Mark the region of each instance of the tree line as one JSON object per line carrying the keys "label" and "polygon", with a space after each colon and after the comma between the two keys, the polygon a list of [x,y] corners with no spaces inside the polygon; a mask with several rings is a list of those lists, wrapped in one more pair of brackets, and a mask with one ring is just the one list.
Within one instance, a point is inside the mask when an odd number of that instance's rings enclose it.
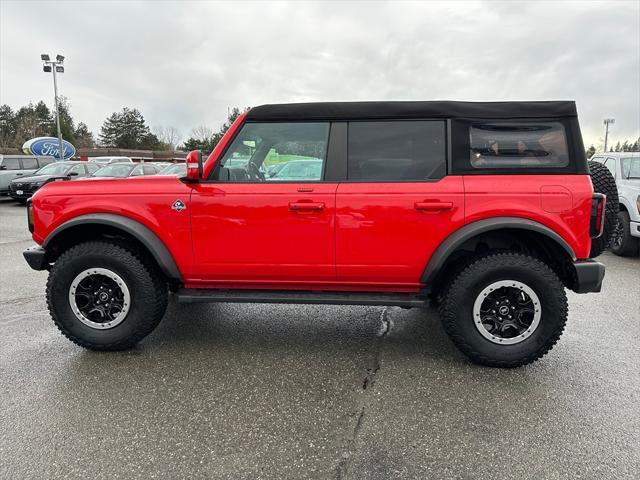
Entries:
{"label": "tree line", "polygon": [[[640,136],[635,141],[625,140],[622,144],[619,140],[615,146],[610,147],[608,151],[611,152],[640,152]],[[596,152],[596,148],[592,145],[585,151],[587,158],[591,158]]]}
{"label": "tree line", "polygon": [[[76,124],[71,114],[71,107],[67,97],[59,97],[60,121],[62,137],[78,148],[91,148],[98,147],[128,149],[159,150],[171,150],[178,149],[189,150],[200,149],[206,152],[212,151],[224,134],[239,115],[248,110],[235,107],[229,110],[227,120],[217,131],[204,125],[193,128],[188,138],[182,142],[182,133],[174,126],[156,126],[150,129],[139,109],[126,107],[120,111],[114,112],[104,120],[97,138],[83,121]],[[42,100],[34,104],[30,103],[14,111],[10,106],[5,104],[0,106],[0,148],[14,148],[21,149],[23,144],[28,140],[36,137],[47,136],[57,137],[55,114]]]}
{"label": "tree line", "polygon": [[[60,97],[59,105],[62,137],[78,148],[92,148],[96,146],[110,148],[156,150],[168,150],[181,149],[187,151],[199,149],[207,153],[212,151],[234,121],[250,108],[233,107],[228,112],[227,119],[217,131],[209,126],[201,125],[192,129],[188,137],[183,142],[181,132],[173,126],[156,126],[151,128],[147,125],[143,115],[138,109],[125,107],[120,112],[114,112],[103,122],[97,140],[84,122],[76,123],[71,114],[71,107],[67,97]],[[42,100],[34,104],[30,103],[14,111],[10,106],[5,104],[0,106],[0,148],[15,148],[20,149],[27,140],[41,136],[57,136],[55,115]],[[609,152],[640,152],[640,137],[634,141],[626,140],[610,147]],[[591,145],[585,152],[589,159],[597,152],[595,146]]]}

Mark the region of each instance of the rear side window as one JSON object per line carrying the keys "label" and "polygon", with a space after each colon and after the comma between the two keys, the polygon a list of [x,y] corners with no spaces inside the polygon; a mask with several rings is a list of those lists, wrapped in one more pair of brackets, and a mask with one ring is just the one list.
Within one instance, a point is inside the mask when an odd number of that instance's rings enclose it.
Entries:
{"label": "rear side window", "polygon": [[34,170],[38,169],[38,165],[37,160],[36,158],[23,158],[22,161],[22,168],[28,170]]}
{"label": "rear side window", "polygon": [[396,121],[392,122],[353,122],[349,123],[348,144],[348,179],[352,181],[420,181],[442,178],[446,173],[446,146],[445,123],[441,121]]}
{"label": "rear side window", "polygon": [[490,123],[474,124],[470,126],[470,160],[472,167],[479,169],[486,168],[497,169],[504,168],[508,169],[527,168],[557,168],[566,167],[569,163],[568,149],[564,127],[560,122],[519,123],[511,122],[492,122]]}
{"label": "rear side window", "polygon": [[2,161],[2,165],[3,169],[10,170],[20,170],[20,163],[19,159],[15,158],[4,158]]}

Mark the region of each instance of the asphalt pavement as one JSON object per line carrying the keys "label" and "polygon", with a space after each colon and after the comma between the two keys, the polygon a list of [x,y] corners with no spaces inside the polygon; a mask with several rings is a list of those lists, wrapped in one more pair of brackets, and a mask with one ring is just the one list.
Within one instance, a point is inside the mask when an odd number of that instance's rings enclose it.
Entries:
{"label": "asphalt pavement", "polygon": [[134,350],[117,353],[86,352],[60,335],[47,313],[44,292],[47,273],[30,271],[20,252],[31,244],[24,206],[0,197],[0,479],[84,478],[343,479],[632,479],[640,473],[640,258],[620,258],[607,253],[600,258],[608,267],[602,294],[569,295],[570,315],[565,333],[551,353],[532,365],[510,371],[472,365],[448,342],[434,310],[364,307],[249,305],[179,305],[172,301],[161,326]]}

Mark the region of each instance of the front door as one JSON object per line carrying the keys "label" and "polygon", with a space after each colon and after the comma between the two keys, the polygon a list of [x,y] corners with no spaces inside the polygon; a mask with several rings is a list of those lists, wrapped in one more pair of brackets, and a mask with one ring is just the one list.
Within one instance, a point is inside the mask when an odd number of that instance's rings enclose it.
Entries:
{"label": "front door", "polygon": [[238,286],[253,284],[280,287],[335,281],[335,250],[334,246],[335,218],[335,192],[338,184],[323,182],[323,176],[329,131],[329,123],[273,123],[247,123],[242,128],[214,169],[210,179],[194,187],[191,199],[192,231],[196,276],[207,282],[232,284]]}

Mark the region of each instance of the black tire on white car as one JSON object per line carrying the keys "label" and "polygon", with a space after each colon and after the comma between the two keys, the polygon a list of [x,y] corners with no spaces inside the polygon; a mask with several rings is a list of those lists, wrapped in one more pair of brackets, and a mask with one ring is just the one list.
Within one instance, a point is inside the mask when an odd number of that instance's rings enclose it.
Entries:
{"label": "black tire on white car", "polygon": [[614,254],[625,257],[628,256],[638,256],[640,249],[640,239],[633,237],[630,231],[630,217],[627,211],[623,210],[618,212],[617,217],[617,221],[610,240],[610,249]]}

